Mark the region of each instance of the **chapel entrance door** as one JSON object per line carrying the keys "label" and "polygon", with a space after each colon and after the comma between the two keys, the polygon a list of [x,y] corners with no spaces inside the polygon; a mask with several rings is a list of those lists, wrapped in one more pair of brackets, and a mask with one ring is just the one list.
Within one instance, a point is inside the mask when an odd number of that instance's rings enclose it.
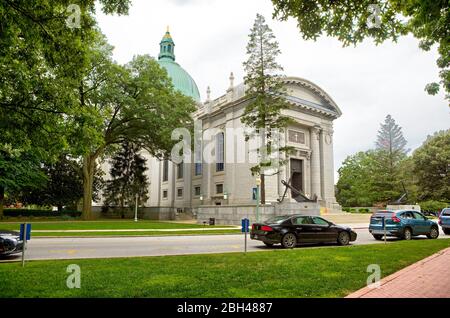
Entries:
{"label": "chapel entrance door", "polygon": [[[304,192],[303,177],[303,160],[295,159],[291,159],[290,162],[291,177],[292,179],[291,183],[292,187],[303,192]],[[294,198],[298,195],[291,191],[291,197]]]}

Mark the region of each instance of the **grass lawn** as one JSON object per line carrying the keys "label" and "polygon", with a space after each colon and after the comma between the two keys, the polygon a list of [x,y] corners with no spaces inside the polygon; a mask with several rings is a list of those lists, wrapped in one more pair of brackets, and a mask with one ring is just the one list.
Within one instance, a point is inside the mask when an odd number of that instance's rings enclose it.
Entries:
{"label": "grass lawn", "polygon": [[[206,227],[204,225],[168,222],[150,221],[143,220],[138,222],[130,221],[124,221],[120,220],[114,221],[109,220],[105,221],[64,221],[54,222],[56,221],[49,222],[37,221],[27,220],[29,221],[7,222],[0,222],[0,229],[11,230],[20,230],[20,224],[25,222],[32,223],[32,230],[103,230],[136,229],[181,229],[202,228]],[[216,227],[225,228],[228,226],[217,226]],[[206,226],[209,228],[214,228],[210,226]]]}
{"label": "grass lawn", "polygon": [[[179,256],[91,260],[49,261],[29,261],[24,269],[20,263],[0,263],[0,297],[191,297],[189,298],[210,297],[342,297],[365,286],[368,275],[367,266],[371,264],[380,264],[383,277],[450,246],[450,239],[441,240],[426,240],[404,241],[389,244],[365,245],[336,248],[326,248],[283,250],[248,253]],[[78,264],[81,268],[81,289],[69,289],[65,286],[68,275],[65,270],[69,264]]]}

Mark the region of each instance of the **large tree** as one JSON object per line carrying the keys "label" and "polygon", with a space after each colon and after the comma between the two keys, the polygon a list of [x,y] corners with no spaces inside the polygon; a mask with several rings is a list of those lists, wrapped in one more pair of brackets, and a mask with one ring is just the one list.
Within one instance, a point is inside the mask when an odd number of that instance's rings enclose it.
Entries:
{"label": "large tree", "polygon": [[[446,0],[350,0],[342,1],[320,0],[272,0],[275,8],[274,16],[282,20],[286,20],[291,17],[296,20],[299,29],[304,39],[311,39],[315,40],[323,34],[338,38],[345,46],[358,43],[367,38],[373,38],[377,44],[390,40],[396,41],[401,36],[410,33],[420,40],[419,47],[427,51],[434,45],[438,45],[439,58],[436,62],[440,70],[441,85],[447,93],[447,99],[450,99],[450,2]],[[436,94],[439,90],[439,84],[433,83],[426,86],[427,91],[431,94]]]}
{"label": "large tree", "polygon": [[35,188],[46,182],[46,178],[40,169],[40,163],[39,159],[34,152],[26,152],[15,149],[13,149],[11,145],[0,145],[0,219],[3,215],[5,194],[21,190],[23,187]]}
{"label": "large tree", "polygon": [[152,155],[157,157],[168,156],[175,142],[171,139],[172,131],[177,128],[190,126],[192,122],[191,114],[195,109],[195,102],[190,98],[183,95],[174,89],[170,78],[154,59],[149,56],[137,56],[131,62],[124,66],[117,65],[111,60],[112,48],[99,36],[96,46],[92,48],[89,57],[89,71],[79,83],[77,93],[79,113],[72,134],[71,143],[76,146],[77,152],[83,159],[83,184],[84,188],[83,203],[83,216],[86,220],[91,218],[92,194],[94,175],[98,159],[107,154],[111,146],[118,145],[126,141],[139,144]]}
{"label": "large tree", "polygon": [[[79,160],[73,159],[66,155],[63,155],[55,162],[43,164],[41,171],[47,178],[46,182],[41,184],[38,188],[31,188],[27,187],[18,192],[16,196],[22,203],[29,204],[34,204],[42,206],[56,206],[59,212],[63,211],[63,207],[75,207],[83,196],[83,183],[82,168]],[[94,201],[99,199],[100,191],[103,185],[103,172],[98,168],[95,173],[93,187],[93,193]]]}
{"label": "large tree", "polygon": [[338,171],[339,175],[339,179],[337,183],[337,190],[336,197],[338,202],[345,207],[358,207],[371,206],[377,201],[376,194],[372,191],[373,175],[373,169],[375,165],[376,155],[374,151],[369,151],[365,152],[360,152],[354,155],[347,157]]}
{"label": "large tree", "polygon": [[[279,46],[275,36],[262,15],[258,14],[253,27],[249,36],[249,42],[247,46],[247,51],[248,59],[244,64],[246,75],[245,74],[246,95],[250,100],[246,107],[241,120],[243,124],[255,130],[257,136],[260,135],[261,139],[259,150],[260,159],[257,165],[251,168],[252,174],[260,175],[261,181],[261,203],[265,204],[265,171],[274,169],[274,161],[272,158],[273,147],[278,141],[279,134],[273,134],[277,130],[281,132],[290,122],[288,117],[282,115],[282,110],[290,107],[284,98],[284,93],[283,76],[279,73],[284,70],[277,62],[277,58],[280,53]],[[279,151],[287,150],[280,146]]]}
{"label": "large tree", "polygon": [[374,191],[381,194],[380,199],[383,200],[396,199],[402,194],[402,188],[400,176],[401,171],[400,164],[406,157],[409,150],[406,148],[407,142],[403,135],[401,128],[389,114],[387,116],[383,124],[382,123],[378,132],[376,143],[377,155],[376,165],[378,173],[374,185]]}
{"label": "large tree", "polygon": [[141,146],[125,141],[115,155],[110,160],[111,167],[110,172],[111,179],[106,182],[106,186],[103,195],[105,199],[104,204],[108,207],[120,207],[120,212],[123,219],[126,207],[131,207],[135,205],[136,195],[138,196],[138,205],[145,203],[148,199],[148,186],[149,188],[148,178],[145,174],[148,168],[146,166],[146,160],[141,154]]}
{"label": "large tree", "polygon": [[376,149],[381,151],[385,153],[388,159],[389,166],[392,172],[398,162],[404,158],[410,150],[406,148],[407,142],[403,135],[401,127],[394,120],[391,115],[387,115],[386,120],[382,123],[378,133],[376,143]]}
{"label": "large tree", "polygon": [[450,130],[437,132],[435,135],[428,138],[422,146],[413,153],[412,159],[414,163],[414,172],[418,180],[417,184],[419,189],[419,195],[421,200],[434,200],[448,202],[450,203]]}
{"label": "large tree", "polygon": [[[73,6],[73,0],[41,0],[37,1],[19,0],[5,0],[0,3],[0,149],[9,149],[7,154],[3,153],[1,157],[4,172],[1,176],[0,187],[2,193],[5,188],[17,190],[23,187],[29,187],[31,182],[35,181],[34,186],[40,186],[40,178],[33,177],[40,175],[40,162],[56,161],[59,155],[70,148],[67,138],[68,127],[72,126],[79,109],[76,105],[76,91],[79,81],[84,75],[88,66],[88,53],[96,37],[97,31],[94,18],[95,10],[95,0],[77,1],[78,8]],[[110,14],[114,13],[123,14],[127,13],[130,0],[100,0],[104,12]],[[79,24],[70,23],[77,13],[76,8],[80,9]],[[28,175],[31,177],[17,177],[19,172],[22,176]]]}

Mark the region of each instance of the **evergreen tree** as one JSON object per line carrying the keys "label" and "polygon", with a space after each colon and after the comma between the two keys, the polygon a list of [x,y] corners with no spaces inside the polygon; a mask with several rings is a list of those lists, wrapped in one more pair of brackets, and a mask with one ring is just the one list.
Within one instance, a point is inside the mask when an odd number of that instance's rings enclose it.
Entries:
{"label": "evergreen tree", "polygon": [[121,216],[124,218],[125,207],[130,207],[135,206],[135,199],[138,194],[138,205],[145,203],[148,199],[148,189],[149,185],[147,176],[144,174],[147,170],[146,163],[146,159],[139,154],[141,148],[137,145],[126,141],[122,144],[121,148],[111,160],[111,165],[110,174],[112,179],[107,182],[104,193],[106,206],[119,206],[121,210]]}
{"label": "evergreen tree", "polygon": [[[247,46],[247,51],[248,59],[244,64],[246,74],[245,79],[246,91],[247,97],[251,100],[245,109],[244,114],[241,120],[244,125],[255,130],[261,138],[261,142],[259,150],[259,164],[251,168],[252,175],[260,175],[261,181],[261,203],[265,204],[265,171],[273,169],[275,161],[270,157],[278,140],[278,135],[273,132],[277,130],[281,131],[288,125],[290,121],[288,117],[282,115],[281,110],[290,108],[283,95],[284,91],[283,78],[278,72],[284,71],[282,66],[277,63],[276,59],[280,53],[279,46],[272,31],[266,23],[263,15],[257,14],[256,20],[249,36],[250,40]],[[280,148],[279,151],[287,151],[287,148]],[[252,134],[248,134],[247,140],[251,138]]]}
{"label": "evergreen tree", "polygon": [[378,133],[376,144],[376,148],[379,150],[386,151],[389,155],[390,160],[390,164],[393,165],[398,158],[402,158],[410,151],[405,148],[407,144],[407,142],[402,133],[402,129],[389,114],[387,116]]}
{"label": "evergreen tree", "polygon": [[373,185],[376,192],[379,193],[379,200],[385,202],[397,199],[403,192],[401,173],[400,164],[406,157],[410,149],[406,149],[407,142],[403,135],[401,128],[390,115],[387,115],[386,119],[381,125],[376,141],[377,159],[374,168],[375,168],[377,177]]}

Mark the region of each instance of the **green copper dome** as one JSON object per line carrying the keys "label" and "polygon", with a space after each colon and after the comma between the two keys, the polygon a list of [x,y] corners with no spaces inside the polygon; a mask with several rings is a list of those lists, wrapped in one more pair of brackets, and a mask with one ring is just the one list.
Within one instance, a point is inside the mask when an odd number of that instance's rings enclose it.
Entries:
{"label": "green copper dome", "polygon": [[158,62],[160,66],[165,68],[169,76],[172,80],[174,87],[183,94],[192,98],[196,101],[200,103],[200,96],[198,88],[195,82],[192,78],[179,64],[175,62],[175,56],[174,52],[175,44],[168,29],[160,44],[160,53],[158,58]]}

